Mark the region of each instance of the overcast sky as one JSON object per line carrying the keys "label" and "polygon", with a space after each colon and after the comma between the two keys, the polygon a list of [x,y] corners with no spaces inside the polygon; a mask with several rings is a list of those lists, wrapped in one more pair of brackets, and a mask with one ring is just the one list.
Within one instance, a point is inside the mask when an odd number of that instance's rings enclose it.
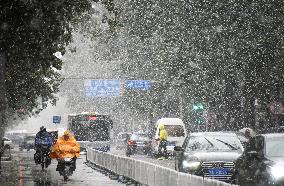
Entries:
{"label": "overcast sky", "polygon": [[20,130],[25,129],[29,132],[33,133],[37,132],[42,125],[46,127],[48,129],[56,129],[56,126],[56,125],[51,122],[53,122],[53,117],[54,115],[58,115],[61,116],[61,123],[57,125],[58,128],[66,128],[67,124],[67,116],[69,113],[70,115],[69,110],[65,105],[67,99],[61,97],[57,103],[57,105],[56,106],[52,106],[50,105],[44,110],[36,117],[32,117],[27,120],[22,122],[17,126],[12,129],[13,130]]}

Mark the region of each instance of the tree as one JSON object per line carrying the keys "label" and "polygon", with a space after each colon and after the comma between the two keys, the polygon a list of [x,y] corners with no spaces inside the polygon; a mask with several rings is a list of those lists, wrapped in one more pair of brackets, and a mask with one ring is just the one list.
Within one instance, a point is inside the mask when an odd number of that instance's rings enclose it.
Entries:
{"label": "tree", "polygon": [[[145,2],[137,1],[132,1],[124,4],[125,10],[123,16],[128,36],[135,37],[136,41],[143,43],[144,48],[154,48],[159,50],[150,50],[142,55],[140,54],[140,59],[144,56],[151,60],[144,61],[153,69],[155,74],[162,75],[165,82],[171,82],[177,78],[181,80],[186,93],[185,98],[187,103],[201,101],[207,104],[209,109],[215,112],[221,125],[232,125],[237,128],[243,124],[254,127],[255,100],[259,99],[263,106],[274,96],[279,96],[283,86],[283,49],[283,11],[284,3],[279,0],[271,2],[264,1],[248,1],[194,0],[189,2],[184,1],[176,3],[171,1],[149,1]],[[157,37],[161,38],[159,42],[151,43],[147,41]],[[173,88],[169,86],[160,88],[159,92],[167,92],[164,90]],[[136,61],[139,57],[132,55],[131,60]],[[134,68],[136,64],[132,63],[128,69]],[[158,77],[153,74],[149,73],[149,77]],[[162,72],[164,69],[167,73],[164,77]],[[139,54],[139,50],[131,53]],[[240,118],[243,114],[245,119]]]}
{"label": "tree", "polygon": [[[4,110],[11,114],[19,113],[25,116],[39,113],[33,109],[39,105],[37,100],[40,96],[44,99],[54,99],[54,93],[58,92],[58,87],[60,83],[60,77],[58,72],[61,68],[62,62],[53,54],[58,51],[64,54],[66,45],[72,40],[71,33],[74,26],[78,21],[83,13],[89,10],[91,6],[91,2],[87,0],[59,0],[53,1],[31,0],[13,0],[1,2],[0,7],[0,62],[1,72],[6,66],[6,71],[0,74],[0,91],[1,125],[2,133],[4,124],[3,120],[4,116]],[[111,9],[113,8],[112,0],[107,0],[103,2]]]}
{"label": "tree", "polygon": [[[192,55],[191,62],[201,58],[199,65],[204,73],[202,78],[196,80],[200,82],[207,84],[203,89],[206,101],[216,104],[218,101],[224,105],[224,109],[220,114],[227,117],[226,123],[230,123],[232,118],[238,120],[237,116],[240,110],[242,97],[244,98],[244,103],[245,123],[249,126],[254,127],[254,103],[257,98],[265,105],[272,95],[276,96],[283,81],[283,49],[283,30],[282,26],[283,22],[282,18],[283,14],[279,9],[283,8],[283,1],[268,2],[264,1],[232,1],[228,2],[214,1],[194,1],[186,6],[192,10],[186,16],[190,22],[191,37],[197,40],[191,45],[194,50],[196,55]],[[212,91],[213,87],[208,89],[209,85],[215,81],[223,82],[217,86],[218,91]],[[212,97],[211,92],[220,92],[216,97]],[[235,123],[235,128],[236,126],[241,123]],[[191,87],[196,87],[194,83]],[[207,81],[202,80],[206,77]],[[270,77],[268,81],[267,76]]]}

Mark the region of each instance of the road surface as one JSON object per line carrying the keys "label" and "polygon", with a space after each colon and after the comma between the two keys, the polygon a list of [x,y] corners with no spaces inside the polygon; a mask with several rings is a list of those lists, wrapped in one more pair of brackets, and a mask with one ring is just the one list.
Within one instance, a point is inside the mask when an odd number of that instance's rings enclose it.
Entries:
{"label": "road surface", "polygon": [[77,166],[75,171],[68,181],[64,182],[63,178],[56,170],[57,161],[53,160],[51,165],[47,169],[46,171],[42,171],[40,166],[35,164],[33,159],[33,155],[36,151],[23,151],[21,152],[17,150],[13,152],[13,156],[15,161],[11,162],[3,162],[3,172],[0,180],[2,185],[14,185],[17,181],[19,186],[62,186],[94,186],[92,185],[101,186],[119,186],[126,185],[113,180],[109,179],[109,177],[94,170],[86,165],[85,162],[86,158],[85,155],[81,155],[77,160]]}

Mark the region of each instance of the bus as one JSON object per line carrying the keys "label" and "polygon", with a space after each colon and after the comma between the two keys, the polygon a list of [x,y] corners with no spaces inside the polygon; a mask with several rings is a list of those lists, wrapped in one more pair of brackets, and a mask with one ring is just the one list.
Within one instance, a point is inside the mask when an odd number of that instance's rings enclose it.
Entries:
{"label": "bus", "polygon": [[99,114],[95,112],[83,112],[79,114],[72,114],[68,115],[68,124],[67,128],[73,133],[75,138],[79,143],[81,147],[81,151],[85,151],[87,147],[88,148],[94,148],[101,151],[109,151],[110,149],[110,138],[112,131],[113,126],[113,122],[108,115]]}

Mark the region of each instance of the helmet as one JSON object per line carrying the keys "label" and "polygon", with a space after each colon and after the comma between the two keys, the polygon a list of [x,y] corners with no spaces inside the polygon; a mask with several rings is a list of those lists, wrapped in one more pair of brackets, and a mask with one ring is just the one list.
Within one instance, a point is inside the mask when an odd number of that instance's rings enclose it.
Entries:
{"label": "helmet", "polygon": [[40,129],[40,131],[45,131],[47,129],[43,126],[41,126]]}
{"label": "helmet", "polygon": [[159,129],[161,130],[165,129],[165,128],[164,124],[160,124]]}
{"label": "helmet", "polygon": [[63,135],[66,136],[70,136],[70,131],[68,130],[66,130]]}
{"label": "helmet", "polygon": [[257,134],[252,130],[254,129],[248,128],[244,128],[238,131],[242,133],[242,134],[248,138],[251,137],[253,137]]}

